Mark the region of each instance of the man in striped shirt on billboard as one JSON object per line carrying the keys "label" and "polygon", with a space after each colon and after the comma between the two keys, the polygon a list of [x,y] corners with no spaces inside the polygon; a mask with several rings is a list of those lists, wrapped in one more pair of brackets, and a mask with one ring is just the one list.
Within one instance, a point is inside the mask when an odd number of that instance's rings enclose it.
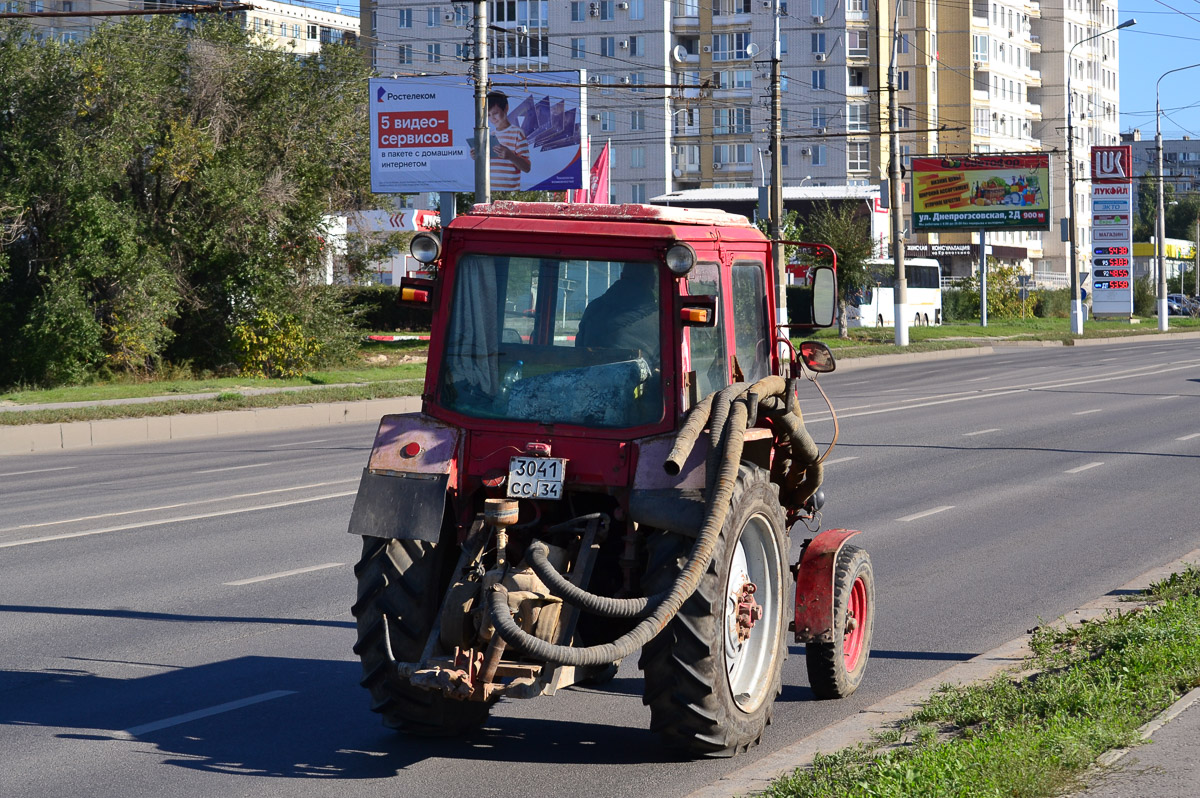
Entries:
{"label": "man in striped shirt on billboard", "polygon": [[525,135],[519,127],[508,120],[508,97],[501,91],[492,91],[487,94],[488,117],[493,127],[492,135],[490,181],[492,190],[507,191],[520,189],[520,172],[529,172],[531,167],[529,145]]}

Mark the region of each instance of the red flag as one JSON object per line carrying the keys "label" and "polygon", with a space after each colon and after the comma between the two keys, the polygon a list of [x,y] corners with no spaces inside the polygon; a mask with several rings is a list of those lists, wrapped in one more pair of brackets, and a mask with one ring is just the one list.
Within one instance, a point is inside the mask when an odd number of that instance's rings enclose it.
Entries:
{"label": "red flag", "polygon": [[591,172],[591,181],[589,201],[593,203],[607,204],[609,201],[610,173],[609,154],[611,142],[606,142],[605,146],[593,164]]}

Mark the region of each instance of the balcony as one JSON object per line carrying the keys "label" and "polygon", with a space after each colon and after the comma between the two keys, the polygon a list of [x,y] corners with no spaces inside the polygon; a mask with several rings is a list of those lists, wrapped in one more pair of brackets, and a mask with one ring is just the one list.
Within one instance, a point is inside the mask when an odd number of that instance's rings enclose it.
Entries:
{"label": "balcony", "polygon": [[846,96],[851,97],[862,96],[866,96],[868,92],[868,88],[865,86],[848,86],[846,90]]}
{"label": "balcony", "polygon": [[1032,120],[1042,120],[1042,108],[1041,104],[1027,103],[1025,105],[1025,114]]}
{"label": "balcony", "polygon": [[1027,70],[1025,79],[1028,87],[1037,88],[1042,86],[1042,73],[1038,70]]}

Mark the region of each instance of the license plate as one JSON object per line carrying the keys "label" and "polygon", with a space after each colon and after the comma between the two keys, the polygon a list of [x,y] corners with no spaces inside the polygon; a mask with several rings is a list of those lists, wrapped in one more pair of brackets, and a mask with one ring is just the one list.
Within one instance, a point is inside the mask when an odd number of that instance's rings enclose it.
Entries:
{"label": "license plate", "polygon": [[527,456],[513,456],[510,461],[508,480],[507,496],[511,498],[561,499],[566,460],[559,458],[531,457]]}

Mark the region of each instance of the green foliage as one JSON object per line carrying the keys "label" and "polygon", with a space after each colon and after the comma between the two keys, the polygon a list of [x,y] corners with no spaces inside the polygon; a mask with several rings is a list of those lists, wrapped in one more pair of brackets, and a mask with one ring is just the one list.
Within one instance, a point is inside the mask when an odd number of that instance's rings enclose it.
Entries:
{"label": "green foliage", "polygon": [[866,260],[872,257],[873,249],[868,220],[861,214],[857,203],[837,203],[822,202],[806,223],[806,234],[811,241],[828,245],[834,249],[837,255],[839,318],[839,336],[848,338],[848,328],[846,324],[846,307],[848,298],[875,284]]}
{"label": "green foliage", "polygon": [[1031,298],[1034,302],[1034,315],[1040,318],[1069,318],[1070,300],[1070,289],[1066,288],[1056,289],[1041,288],[1032,294]]}
{"label": "green foliage", "polygon": [[[804,230],[803,225],[796,210],[784,213],[780,226],[780,237],[784,240],[800,241],[804,240],[803,235]],[[765,236],[770,237],[770,220],[764,217],[756,220],[755,225]],[[785,262],[791,262],[795,255],[797,247],[792,246],[785,246],[784,253]]]}
{"label": "green foliage", "polygon": [[970,321],[978,321],[980,308],[978,288],[973,285],[974,278],[971,278],[971,285],[963,284],[959,287],[944,289],[942,298],[943,322]]}
{"label": "green foliage", "polygon": [[428,330],[432,322],[432,311],[428,306],[416,307],[399,304],[399,286],[372,286],[352,287],[342,289],[344,298],[347,304],[358,312],[358,325],[360,329],[380,331],[405,330]]}
{"label": "green foliage", "polygon": [[263,309],[252,320],[236,324],[232,333],[234,354],[242,374],[246,376],[264,378],[301,376],[311,368],[320,352],[320,343],[306,335],[300,323],[292,316],[280,316],[268,309]]}
{"label": "green foliage", "polygon": [[1157,311],[1156,296],[1156,288],[1150,277],[1146,276],[1135,280],[1133,288],[1133,315],[1141,317],[1148,317],[1156,315]]}
{"label": "green foliage", "polygon": [[[81,380],[98,370],[154,375],[174,362],[221,370],[236,360],[234,326],[250,324],[266,309],[303,327],[303,338],[318,341],[322,359],[345,353],[349,324],[339,318],[338,302],[314,291],[324,259],[324,214],[370,203],[364,82],[371,72],[356,50],[327,45],[318,56],[302,56],[254,46],[236,23],[205,20],[193,31],[177,30],[169,18],[106,23],[81,44],[37,41],[21,23],[0,22],[0,92],[7,100],[0,131],[0,311],[0,384],[51,384]],[[70,332],[47,339],[46,329]]]}

